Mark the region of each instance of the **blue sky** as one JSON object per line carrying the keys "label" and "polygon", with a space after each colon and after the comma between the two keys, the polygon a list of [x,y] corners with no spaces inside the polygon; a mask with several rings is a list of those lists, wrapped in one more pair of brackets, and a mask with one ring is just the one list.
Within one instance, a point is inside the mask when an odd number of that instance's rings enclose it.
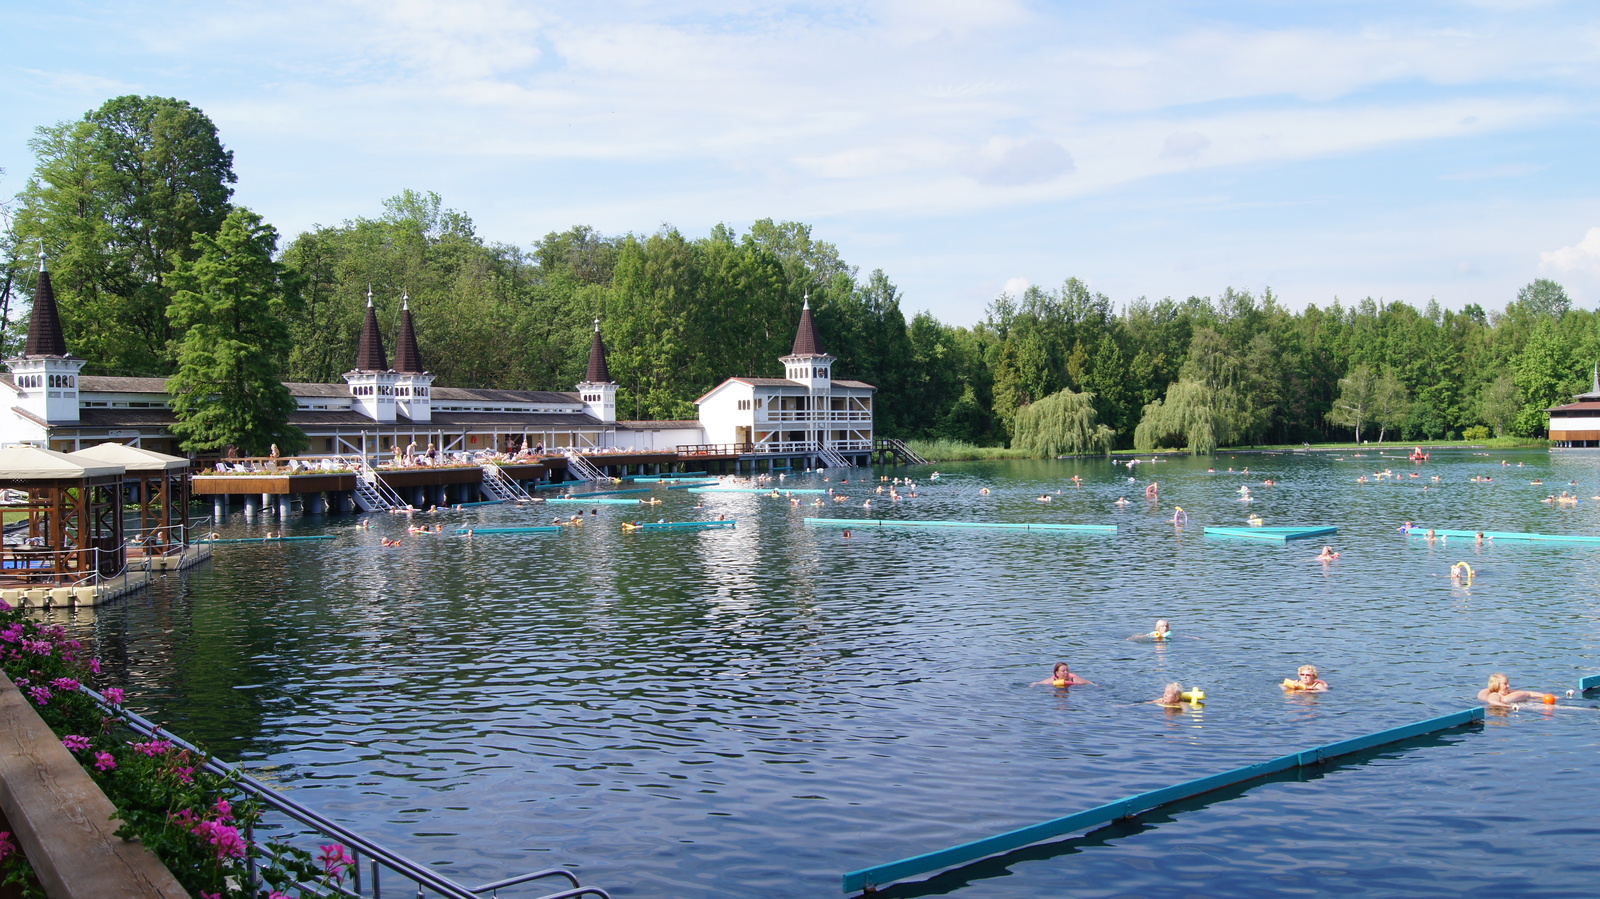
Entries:
{"label": "blue sky", "polygon": [[585,223],[605,233],[650,232],[668,223],[695,237],[722,221],[742,229],[760,217],[805,221],[864,273],[880,267],[904,290],[903,306],[969,325],[1000,292],[1080,277],[1116,301],[1270,287],[1290,307],[1372,298],[1499,308],[1536,276],[1559,280],[1582,307],[1600,304],[1600,3],[1574,2],[1015,2],[1011,0],[775,3],[736,0],[590,3],[440,0],[125,3],[10,0],[4,18],[11,39],[0,66],[0,195],[15,194],[34,166],[27,143],[35,127],[77,118],[110,97],[128,93],[179,97],[206,111],[235,155],[237,197],[289,237],[315,225],[380,214],[382,200],[407,188],[435,191],[474,219],[485,239],[527,246],[545,234]]}

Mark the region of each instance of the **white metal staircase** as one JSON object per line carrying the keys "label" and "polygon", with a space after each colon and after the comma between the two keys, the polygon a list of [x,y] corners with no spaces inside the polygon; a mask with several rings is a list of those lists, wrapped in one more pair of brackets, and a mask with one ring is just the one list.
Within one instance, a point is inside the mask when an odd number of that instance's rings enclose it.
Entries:
{"label": "white metal staircase", "polygon": [[909,448],[902,440],[895,438],[881,438],[882,444],[893,452],[903,464],[930,464],[928,460]]}
{"label": "white metal staircase", "polygon": [[598,468],[575,452],[569,451],[563,454],[568,463],[568,472],[576,477],[575,479],[583,481],[595,481],[608,479],[606,475]]}
{"label": "white metal staircase", "polygon": [[372,512],[408,508],[409,504],[378,478],[376,470],[362,459],[358,458],[341,457],[338,461],[341,466],[353,469],[356,474],[356,483],[354,493],[356,504],[364,511]]}
{"label": "white metal staircase", "polygon": [[491,463],[484,463],[481,467],[483,474],[482,486],[485,492],[495,499],[504,502],[524,503],[534,501],[533,497],[514,480],[506,476],[499,466]]}
{"label": "white metal staircase", "polygon": [[817,456],[822,462],[824,467],[831,468],[849,468],[854,467],[851,462],[835,450],[819,442],[814,447]]}

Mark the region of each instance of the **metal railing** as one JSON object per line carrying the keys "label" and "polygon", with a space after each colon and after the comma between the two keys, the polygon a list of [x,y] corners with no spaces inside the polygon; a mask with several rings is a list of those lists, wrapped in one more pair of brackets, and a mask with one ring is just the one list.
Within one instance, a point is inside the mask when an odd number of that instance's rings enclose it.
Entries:
{"label": "metal railing", "polygon": [[533,497],[517,482],[504,474],[500,467],[492,463],[485,463],[480,466],[484,474],[482,484],[486,492],[494,498],[504,502],[524,503],[534,501]]}
{"label": "metal railing", "polygon": [[[81,684],[78,689],[92,698],[106,715],[120,717],[125,726],[141,736],[164,740],[205,760],[204,769],[233,780],[242,792],[261,801],[263,805],[326,838],[331,838],[350,851],[352,884],[333,887],[334,895],[382,899],[379,871],[388,870],[411,882],[419,899],[423,899],[425,890],[448,899],[473,899],[484,892],[496,897],[502,888],[558,876],[567,880],[571,888],[541,895],[536,899],[576,899],[587,896],[610,899],[609,893],[597,887],[583,887],[575,874],[567,868],[548,868],[471,888],[465,887],[325,817],[301,803],[287,797],[237,767],[212,758],[193,745],[165,731],[142,716],[110,703],[99,693]],[[262,886],[256,865],[258,843],[252,830],[246,830],[246,877],[253,896]],[[363,884],[361,865],[363,854],[368,864],[368,889]]]}
{"label": "metal railing", "polygon": [[928,460],[912,450],[901,439],[891,438],[880,438],[877,442],[875,448],[885,450],[894,453],[898,460],[904,464],[930,464]]}
{"label": "metal railing", "polygon": [[[141,560],[138,564],[130,565],[124,551],[118,552],[122,563],[113,570],[103,570],[102,554],[112,552],[98,547],[91,547],[55,550],[48,547],[23,544],[6,544],[0,563],[0,578],[21,581],[31,586],[76,587],[92,583],[97,578],[117,578],[134,568],[148,570],[148,560]],[[83,561],[86,556],[92,561],[86,566]]]}
{"label": "metal railing", "polygon": [[347,457],[339,457],[340,464],[353,470],[356,475],[354,497],[357,504],[363,511],[372,512],[408,508],[409,504],[378,477],[377,470],[363,459]]}
{"label": "metal railing", "polygon": [[607,478],[603,471],[575,452],[569,450],[563,454],[568,463],[569,473],[576,473],[578,480],[589,481],[603,480]]}
{"label": "metal railing", "polygon": [[794,410],[779,410],[757,413],[756,422],[872,422],[872,413],[867,411],[851,410],[818,410],[814,411]]}
{"label": "metal railing", "polygon": [[848,468],[853,467],[849,460],[844,457],[836,450],[819,443],[816,447],[816,454],[827,468]]}

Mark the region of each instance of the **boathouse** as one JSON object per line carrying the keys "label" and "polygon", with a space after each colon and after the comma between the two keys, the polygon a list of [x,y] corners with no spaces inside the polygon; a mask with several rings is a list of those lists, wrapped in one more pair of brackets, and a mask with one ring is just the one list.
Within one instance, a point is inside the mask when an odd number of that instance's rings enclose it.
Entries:
{"label": "boathouse", "polygon": [[1600,364],[1596,364],[1591,391],[1574,396],[1574,402],[1546,409],[1549,415],[1548,436],[1554,445],[1568,447],[1600,447]]}

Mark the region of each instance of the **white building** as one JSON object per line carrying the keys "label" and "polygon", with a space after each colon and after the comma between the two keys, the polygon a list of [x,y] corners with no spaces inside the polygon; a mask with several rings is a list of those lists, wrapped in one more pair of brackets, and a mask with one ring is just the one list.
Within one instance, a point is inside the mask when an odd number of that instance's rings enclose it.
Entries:
{"label": "white building", "polygon": [[873,448],[873,401],[876,387],[857,381],[833,379],[834,358],[826,353],[817,335],[808,301],[804,306],[791,354],[782,357],[786,377],[781,379],[745,377],[730,378],[698,399],[699,417],[708,444],[744,447],[741,452],[789,454],[815,452],[860,457],[870,454]]}
{"label": "white building", "polygon": [[1548,434],[1551,441],[1558,446],[1577,447],[1600,447],[1600,365],[1596,365],[1592,387],[1589,392],[1575,396],[1573,403],[1547,409],[1549,416]]}

